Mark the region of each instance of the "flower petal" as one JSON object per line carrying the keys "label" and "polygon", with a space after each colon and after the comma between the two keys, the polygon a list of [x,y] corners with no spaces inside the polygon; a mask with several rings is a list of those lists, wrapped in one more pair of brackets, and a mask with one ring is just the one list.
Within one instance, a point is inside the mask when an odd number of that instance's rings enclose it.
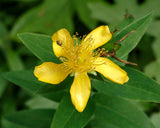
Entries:
{"label": "flower petal", "polygon": [[63,29],[58,30],[57,32],[53,34],[52,38],[53,42],[53,50],[56,56],[59,57],[61,56],[66,57],[68,53],[67,54],[68,49],[72,49],[73,47],[73,42],[72,38],[70,34],[67,30],[63,28]]}
{"label": "flower petal", "polygon": [[77,73],[76,71],[75,76],[75,77],[72,85],[70,91],[71,99],[73,104],[77,110],[77,111],[82,112],[85,108],[87,104],[90,94],[91,90],[91,83],[89,78],[86,72],[81,73]]}
{"label": "flower petal", "polygon": [[126,72],[117,65],[110,60],[106,58],[100,57],[99,57],[95,60],[94,64],[97,66],[95,66],[95,70],[99,72],[105,76],[103,77],[105,77],[110,80],[114,82],[119,84],[123,84],[129,80],[129,77],[128,77]]}
{"label": "flower petal", "polygon": [[90,32],[82,42],[83,43],[89,45],[87,46],[92,46],[92,49],[95,49],[103,45],[109,41],[111,39],[112,35],[110,31],[108,26],[101,26],[97,28]]}
{"label": "flower petal", "polygon": [[65,67],[63,63],[61,64],[56,64],[52,62],[44,62],[44,63],[40,65],[35,67],[34,71],[34,75],[38,78],[39,81],[47,82],[45,83],[57,84],[64,80],[68,75],[71,71],[69,70],[65,70]]}

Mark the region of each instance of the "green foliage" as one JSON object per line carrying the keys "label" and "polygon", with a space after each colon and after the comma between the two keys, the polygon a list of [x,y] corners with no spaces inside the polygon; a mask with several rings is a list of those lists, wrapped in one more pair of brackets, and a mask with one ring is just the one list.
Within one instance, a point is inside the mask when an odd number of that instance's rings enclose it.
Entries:
{"label": "green foliage", "polygon": [[48,99],[39,95],[37,95],[27,101],[25,104],[28,108],[33,109],[45,109],[43,108],[48,109],[56,109],[58,107],[58,103],[53,101],[53,100]]}
{"label": "green foliage", "polygon": [[[151,45],[153,44],[153,47],[154,48],[150,47],[151,50],[152,48],[154,53],[150,53],[149,50],[141,57],[138,60],[134,59],[134,61],[136,60],[138,64],[140,63],[139,69],[143,70],[144,66],[146,66],[148,62],[149,61],[153,61],[153,56],[152,58],[151,54],[154,54],[156,61],[158,60],[159,62],[159,55],[160,55],[159,51],[160,42],[159,44],[160,39],[160,35],[159,37],[160,31],[160,18],[159,20],[160,14],[160,10],[159,6],[160,2],[159,0],[155,0],[154,3],[152,0],[148,0],[142,1],[138,0],[138,2],[135,0],[129,0],[131,1],[125,0],[120,0],[122,1],[117,0],[113,0],[114,5],[107,2],[101,1],[93,1],[89,2],[89,7],[91,10],[93,18],[94,18],[101,21],[101,22],[108,23],[113,29],[115,25],[119,24],[120,21],[122,21],[123,17],[124,14],[125,18],[132,17],[137,18],[142,16],[143,15],[147,14],[147,13],[152,11],[153,13],[152,23],[151,23],[147,32],[148,33],[153,36],[155,37],[155,41],[152,44],[153,40],[147,40],[150,41]],[[150,45],[148,43],[146,46],[146,42],[144,42],[143,45],[144,48],[148,48],[146,47]],[[148,58],[143,56],[151,56],[151,58],[150,59],[146,61],[146,58]],[[137,58],[142,55],[141,54],[140,52],[139,55],[138,54]],[[155,74],[154,77],[157,77]],[[154,73],[152,70],[152,74]],[[140,2],[140,4],[137,3]],[[121,27],[118,28],[121,29]],[[148,67],[150,65],[149,63]],[[144,62],[145,64],[142,63]],[[142,64],[142,68],[141,66]]]}
{"label": "green foliage", "polygon": [[89,121],[91,119],[94,109],[93,103],[90,101],[87,106],[83,113],[80,113],[76,111],[72,104],[70,99],[70,95],[65,95],[61,102],[60,103],[60,104],[56,112],[51,125],[51,128],[80,128],[84,127]]}
{"label": "green foliage", "polygon": [[33,71],[16,71],[12,72],[9,72],[2,75],[6,78],[6,79],[27,90],[33,94],[40,94],[48,98],[53,100],[58,101],[62,98],[66,91],[69,87],[68,85],[71,85],[72,81],[72,79],[70,78],[67,79],[61,83],[57,85],[47,85],[46,87],[46,83],[41,82],[37,80],[35,76],[33,75]]}
{"label": "green foliage", "polygon": [[92,125],[95,127],[99,127],[104,128],[108,127],[111,128],[125,128],[123,127],[132,128],[155,128],[145,114],[141,111],[135,106],[127,100],[120,98],[112,96],[110,96],[102,94],[97,94],[94,99],[96,103],[95,118]]}
{"label": "green foliage", "polygon": [[[42,0],[19,1],[1,0],[0,3],[0,87],[0,127],[7,128],[107,128],[160,128],[159,120],[160,86],[160,36],[160,15],[159,0],[146,0],[139,3],[135,0],[115,0],[111,1],[97,0]],[[87,33],[101,24],[108,24],[113,33],[115,26],[119,29],[113,36],[112,41],[103,46],[107,50],[111,52],[114,47],[114,43],[125,37],[118,45],[119,46],[116,50],[116,57],[126,60],[128,59],[139,64],[135,69],[128,67],[112,58],[109,58],[121,66],[129,74],[129,81],[123,85],[116,84],[108,80],[101,75],[95,76],[91,76],[92,90],[90,98],[86,108],[82,113],[77,112],[71,102],[69,93],[70,87],[73,81],[73,77],[68,76],[64,81],[56,85],[47,84],[39,81],[33,74],[34,67],[40,63],[49,61],[51,62],[60,63],[59,59],[55,56],[52,47],[51,35],[59,29],[65,28],[71,33],[79,32],[80,36]],[[140,69],[145,72],[143,73],[137,70]],[[126,35],[132,31],[135,31],[128,35]],[[136,105],[135,102],[139,101]],[[143,36],[146,32],[148,33]]]}
{"label": "green foliage", "polygon": [[148,76],[157,80],[157,82],[160,82],[160,63],[156,61],[149,63],[144,69],[145,72]]}
{"label": "green foliage", "polygon": [[18,35],[19,37],[28,49],[30,49],[40,60],[45,62],[46,61],[54,61],[54,62],[58,60],[58,59],[54,54],[52,48],[52,41],[50,36],[45,36],[45,34],[42,38],[42,35],[38,34],[26,33],[22,33],[24,34],[20,34]]}
{"label": "green foliage", "polygon": [[[70,3],[69,5],[68,0],[60,0],[62,1],[57,0],[51,1],[53,0],[45,0],[42,4],[37,7],[34,8],[29,11],[21,16],[12,29],[11,34],[11,36],[15,36],[16,33],[21,32],[38,32],[50,34],[54,32],[53,30],[60,29],[61,27],[65,27],[70,30],[73,31],[73,23],[71,19],[72,13],[71,14],[72,9]],[[52,5],[51,3],[52,1]]]}
{"label": "green foliage", "polygon": [[15,128],[44,128],[44,127],[48,128],[50,126],[51,120],[54,114],[55,110],[51,109],[38,109],[34,110],[27,110],[23,111],[10,114],[6,116],[5,115],[2,122],[2,126],[5,128],[12,128],[10,127]]}
{"label": "green foliage", "polygon": [[160,121],[160,113],[156,113],[152,115],[151,118],[152,123],[155,125],[155,128],[159,128],[160,124],[159,119]]}
{"label": "green foliage", "polygon": [[[62,28],[64,27],[70,31],[72,33],[74,29],[73,28],[73,21],[72,19],[74,15],[74,9],[78,14],[79,18],[84,22],[84,24],[93,29],[95,27],[96,23],[96,21],[90,17],[90,13],[91,13],[87,7],[87,3],[85,0],[81,1],[77,1],[75,0],[72,2],[70,2],[70,0],[46,0],[40,5],[30,10],[26,13],[21,16],[14,26],[11,31],[11,36],[14,37],[16,33],[25,32],[38,32],[42,33],[51,34],[57,30]],[[81,9],[83,6],[83,10]]]}
{"label": "green foliage", "polygon": [[160,88],[159,84],[154,81],[146,76],[140,72],[134,69],[128,68],[124,68],[127,72],[130,79],[128,82],[121,86],[118,84],[116,84],[106,79],[103,80],[106,82],[95,80],[92,81],[92,85],[93,85],[95,89],[102,93],[113,96],[116,96],[128,99],[138,100],[143,101],[160,102]]}
{"label": "green foliage", "polygon": [[[7,81],[0,76],[0,84],[1,82],[0,91],[0,98],[1,98],[4,92],[7,85]],[[0,73],[2,72],[1,70]]]}
{"label": "green foliage", "polygon": [[[123,25],[125,24],[124,28],[121,29],[121,31],[115,33],[114,36],[114,42],[116,42],[120,40],[122,38],[127,34],[132,31],[134,32],[132,33],[125,38],[125,40],[123,40],[120,42],[121,46],[118,50],[117,52],[117,56],[118,58],[122,58],[127,55],[133,50],[140,40],[144,34],[148,27],[151,21],[152,17],[152,15],[150,14],[140,19],[134,21],[129,24],[126,23],[126,20],[123,21]],[[108,42],[105,47],[104,45],[104,48],[110,51],[111,51],[111,50],[107,48],[108,44],[107,46]],[[117,26],[119,27],[120,26],[121,28],[122,24],[121,22],[121,24]]]}
{"label": "green foliage", "polygon": [[117,57],[121,58],[125,56],[130,53],[132,49],[133,50],[140,40],[144,34],[148,27],[151,21],[152,16],[150,15],[152,14],[150,14],[146,16],[136,21],[135,21],[130,24],[126,26],[118,33],[117,34],[117,38],[116,38],[117,40],[115,41],[121,40],[119,39],[123,36],[120,35],[124,34],[124,35],[132,31],[134,31],[130,36],[123,41],[121,42],[122,46],[117,52]]}
{"label": "green foliage", "polygon": [[[104,81],[98,80],[92,80],[92,84],[94,88],[100,93],[105,93],[94,96],[96,97],[94,101],[96,103],[95,114],[95,118],[91,121],[92,116],[94,108],[93,102],[89,102],[87,107],[83,113],[80,113],[76,111],[71,102],[70,97],[67,93],[71,84],[72,84],[72,79],[68,77],[66,80],[58,85],[47,85],[44,83],[37,80],[34,76],[32,71],[20,71],[8,72],[3,75],[6,79],[27,90],[34,94],[38,94],[47,98],[54,101],[61,101],[58,107],[50,127],[58,128],[83,127],[90,121],[91,124],[97,122],[96,125],[98,127],[108,127],[106,126],[114,127],[118,125],[120,127],[145,127],[152,128],[154,127],[149,120],[142,111],[139,110],[125,99],[144,101],[160,102],[160,86],[155,82],[140,72],[130,68],[125,68],[129,76],[130,80],[126,84],[122,85],[116,84],[108,80],[104,79]],[[122,27],[122,31],[116,33],[115,40],[119,40],[122,36],[133,30],[136,32],[126,38],[126,40],[122,41],[122,47],[116,52],[119,57],[125,57],[135,47],[147,28],[151,20],[151,16],[150,14],[142,18],[132,22],[123,28]],[[52,50],[52,44],[51,37],[39,34],[25,33],[18,35],[27,48],[31,50],[41,61],[50,61],[57,62],[57,59],[54,54]],[[107,119],[108,123],[103,121]],[[109,117],[115,117],[112,119]],[[101,116],[105,114],[106,112],[105,116]],[[106,99],[110,99],[109,101]]]}

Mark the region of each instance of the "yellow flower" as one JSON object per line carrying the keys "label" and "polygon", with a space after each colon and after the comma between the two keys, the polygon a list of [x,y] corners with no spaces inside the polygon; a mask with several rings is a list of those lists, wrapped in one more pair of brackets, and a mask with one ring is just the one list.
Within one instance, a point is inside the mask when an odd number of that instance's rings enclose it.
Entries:
{"label": "yellow flower", "polygon": [[103,45],[111,39],[112,35],[108,27],[109,26],[101,26],[90,32],[83,40],[82,38],[81,44],[78,44],[78,39],[75,38],[77,37],[71,37],[69,32],[65,29],[61,29],[55,33],[54,33],[52,37],[53,43],[53,50],[56,56],[59,57],[62,62],[61,64],[57,64],[52,62],[44,62],[44,63],[40,65],[35,67],[34,74],[39,80],[44,82],[53,84],[57,84],[64,80],[70,73],[74,73],[74,80],[71,86],[70,93],[72,102],[76,109],[80,112],[82,112],[85,108],[87,104],[90,95],[91,89],[91,83],[89,78],[87,74],[87,72],[96,71],[102,74],[103,76],[112,81],[119,84],[123,84],[129,80],[127,73],[123,70],[117,65],[110,60],[106,58],[101,57],[93,50]]}

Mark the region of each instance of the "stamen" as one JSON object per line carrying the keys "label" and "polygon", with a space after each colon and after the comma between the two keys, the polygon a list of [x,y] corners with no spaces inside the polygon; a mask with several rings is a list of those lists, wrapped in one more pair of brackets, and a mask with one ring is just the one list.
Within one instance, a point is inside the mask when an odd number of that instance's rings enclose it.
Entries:
{"label": "stamen", "polygon": [[77,32],[74,34],[77,36],[80,34]]}
{"label": "stamen", "polygon": [[[63,57],[58,58],[64,63],[64,70],[72,70],[72,72],[76,72],[74,71],[81,72],[87,72],[93,70],[94,70],[95,66],[97,65],[103,64],[105,62],[100,62],[100,64],[96,64],[96,65],[94,63],[98,56],[99,58],[100,54],[101,53],[95,52],[93,50],[93,45],[89,45],[91,44],[93,40],[92,35],[83,42],[84,38],[84,35],[80,45],[78,42],[78,38],[75,36],[79,33],[76,33],[76,35],[73,35],[73,37],[72,41],[76,43],[75,44],[72,48],[72,45],[67,45],[60,42],[57,42],[58,45],[62,45],[61,46],[67,55],[68,55],[67,58]],[[105,50],[104,48],[103,50]]]}
{"label": "stamen", "polygon": [[86,37],[88,35],[83,35],[82,40],[83,41]]}
{"label": "stamen", "polygon": [[59,59],[63,62],[67,62],[69,60],[67,58],[63,57],[59,57]]}

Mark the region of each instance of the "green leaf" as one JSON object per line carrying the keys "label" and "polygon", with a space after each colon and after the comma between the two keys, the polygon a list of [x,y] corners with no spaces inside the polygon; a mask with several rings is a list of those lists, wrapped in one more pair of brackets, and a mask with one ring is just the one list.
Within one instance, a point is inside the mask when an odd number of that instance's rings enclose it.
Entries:
{"label": "green leaf", "polygon": [[9,42],[8,39],[8,31],[6,25],[5,27],[5,23],[4,25],[0,20],[0,47],[3,51],[5,54],[5,45]]}
{"label": "green leaf", "polygon": [[152,46],[154,54],[159,63],[160,63],[160,49],[159,51],[160,47],[160,37],[158,36],[154,42],[153,44],[153,48]]}
{"label": "green leaf", "polygon": [[1,22],[0,23],[0,39],[5,37],[8,33],[6,26]]}
{"label": "green leaf", "polygon": [[102,46],[101,47],[105,48],[107,51],[112,52],[114,48],[116,52],[121,46],[121,44],[117,43],[118,44],[114,45],[115,41],[115,36],[118,31],[119,31],[133,22],[134,18],[130,17],[129,18],[125,18],[122,22],[117,25],[119,26],[114,27],[116,26],[112,27],[114,28],[110,27],[110,31],[115,33],[113,35],[111,39],[111,40]]}
{"label": "green leaf", "polygon": [[159,84],[160,82],[160,62],[156,61],[154,61],[150,63],[146,66],[145,66],[144,70],[145,74],[152,78],[156,78],[155,79]]}
{"label": "green leaf", "polygon": [[93,126],[99,128],[155,128],[145,114],[134,105],[127,100],[120,98],[112,96],[110,96],[102,94],[97,94],[94,99],[96,103],[95,115],[95,119],[93,121]]}
{"label": "green leaf", "polygon": [[24,65],[21,59],[20,58],[20,54],[19,56],[18,52],[15,51],[10,48],[6,49],[6,50],[5,54],[6,52],[6,56],[10,70],[14,70],[12,71],[17,70],[24,70]]}
{"label": "green leaf", "polygon": [[65,95],[60,104],[56,112],[51,125],[51,128],[82,128],[88,123],[92,116],[94,108],[93,110],[93,104],[90,100],[88,103],[84,111],[81,113],[75,110],[75,109],[72,103],[71,104],[71,99],[69,94],[67,95]]}
{"label": "green leaf", "polygon": [[8,83],[2,76],[2,72],[6,71],[5,70],[3,66],[3,69],[1,66],[0,71],[0,99],[2,97],[3,93],[4,93],[7,86],[7,82]]}
{"label": "green leaf", "polygon": [[52,47],[52,41],[50,36],[43,35],[39,34],[27,33],[21,33],[23,34],[18,34],[18,36],[26,47],[36,56],[42,61],[47,62],[47,61],[51,61],[55,62],[58,61],[58,58],[54,55]]}
{"label": "green leaf", "polygon": [[51,121],[51,120],[53,117],[55,110],[51,109],[36,109],[38,110],[34,109],[36,110],[26,110],[18,112],[15,112],[11,114],[7,115],[4,116],[2,122],[3,127],[6,128],[49,128]]}
{"label": "green leaf", "polygon": [[44,83],[37,81],[35,77],[34,76],[32,71],[11,71],[13,72],[8,72],[3,74],[3,77],[8,80],[20,86],[20,87],[24,87],[22,88],[29,90],[27,91],[35,92],[39,90],[43,85],[44,87]]}
{"label": "green leaf", "polygon": [[52,34],[59,29],[64,27],[71,31],[71,32],[73,31],[72,10],[71,6],[70,1],[66,0],[45,0],[42,4],[28,11],[21,16],[17,21],[13,27],[11,31],[11,35],[12,37],[16,36],[17,33],[24,32],[38,32],[48,34]]}
{"label": "green leaf", "polygon": [[7,86],[7,81],[3,78],[2,78],[0,74],[0,98],[1,98]]}
{"label": "green leaf", "polygon": [[48,109],[56,109],[58,105],[59,104],[55,102],[41,96],[36,96],[38,95],[35,96],[32,98],[28,100],[27,101],[25,104],[26,106],[32,109],[45,109],[43,108]]}
{"label": "green leaf", "polygon": [[72,82],[72,78],[69,78],[71,77],[65,79],[64,81],[59,84],[55,85],[48,84],[38,81],[36,77],[33,75],[33,71],[14,71],[12,72],[4,73],[3,75],[5,79],[6,79],[23,88],[34,94],[38,94],[43,96],[52,100],[59,101],[63,96],[65,92],[70,86]]}
{"label": "green leaf", "polygon": [[20,58],[20,56],[17,51],[12,50],[10,45],[11,43],[8,36],[8,32],[6,26],[0,22],[0,47],[1,47],[4,54],[6,58],[7,62],[8,65],[11,70],[20,70],[24,69],[24,66]]}
{"label": "green leaf", "polygon": [[[158,39],[159,38],[159,33],[160,33],[160,20],[156,18],[160,16],[159,14],[157,16],[155,16],[155,18],[153,19],[152,24],[150,26],[147,32],[151,35],[155,36],[157,39],[160,40],[160,39]],[[158,11],[158,14],[160,10]],[[155,13],[155,10],[154,10]],[[160,1],[159,1],[160,2]],[[160,3],[159,4],[160,4]]]}
{"label": "green leaf", "polygon": [[112,5],[108,3],[103,1],[101,2],[102,1],[96,2],[91,2],[89,3],[89,7],[92,13],[92,15],[94,18],[103,22],[109,23],[116,24],[122,20],[126,12],[126,10],[127,10],[129,14],[137,14],[137,12],[136,1],[121,0],[121,1],[116,0],[115,2],[114,0],[115,4],[112,4]]}
{"label": "green leaf", "polygon": [[[111,51],[113,51],[114,43],[115,42],[120,41],[122,38],[122,41],[118,43],[120,46],[120,47],[116,52],[116,57],[123,60],[125,58],[127,58],[128,54],[135,48],[144,34],[151,21],[152,17],[152,15],[150,14],[146,16],[137,20],[133,21],[133,19],[131,18],[123,20],[118,26],[119,27],[117,28],[122,30],[118,31],[114,34],[112,39],[107,43],[103,46],[106,50]],[[112,60],[116,63],[120,63],[117,60],[113,59]]]}
{"label": "green leaf", "polygon": [[113,23],[115,24],[121,21],[123,18],[125,14],[130,14],[134,17],[136,18],[145,15],[150,12],[154,10],[156,12],[155,15],[158,16],[159,14],[159,6],[160,2],[159,0],[155,0],[155,2],[152,2],[152,0],[142,1],[141,1],[142,3],[140,4],[136,1],[132,0],[134,1],[123,0],[119,1],[120,0],[114,0],[114,4],[109,4],[109,2],[100,1],[98,2],[91,2],[89,3],[89,7],[92,13],[92,16],[97,19],[104,22],[108,23],[108,22],[113,24]]}
{"label": "green leaf", "polygon": [[80,0],[82,1],[77,0],[73,0],[75,7],[76,10],[80,19],[84,22],[85,25],[92,29],[94,29],[97,23],[96,20],[91,17],[91,12],[88,7],[88,5],[87,7],[88,1],[86,0]]}
{"label": "green leaf", "polygon": [[[121,22],[117,25],[117,29],[121,29],[120,30],[132,23],[134,21],[135,21],[134,17],[131,17],[133,16],[128,14],[128,17],[124,17],[123,21]],[[115,28],[115,27],[114,26],[114,28]]]}
{"label": "green leaf", "polygon": [[115,41],[118,41],[127,34],[132,31],[134,31],[134,32],[127,36],[124,40],[120,42],[121,46],[121,47],[116,53],[118,58],[122,58],[131,52],[136,46],[139,42],[142,37],[147,29],[150,23],[152,18],[152,14],[148,14],[148,15],[132,22],[132,23],[128,25],[115,34]]}
{"label": "green leaf", "polygon": [[94,80],[92,81],[92,85],[93,85],[95,89],[102,93],[113,96],[123,97],[123,98],[136,100],[147,101],[156,102],[160,103],[160,85],[153,80],[142,73],[141,72],[131,68],[124,68],[124,70],[128,73],[129,79],[129,81],[123,85],[120,85],[112,82],[104,78],[105,82],[103,81]]}
{"label": "green leaf", "polygon": [[158,112],[159,113],[155,113],[151,115],[151,120],[153,124],[154,124],[156,128],[160,128],[160,120],[159,122],[160,118],[160,113]]}

